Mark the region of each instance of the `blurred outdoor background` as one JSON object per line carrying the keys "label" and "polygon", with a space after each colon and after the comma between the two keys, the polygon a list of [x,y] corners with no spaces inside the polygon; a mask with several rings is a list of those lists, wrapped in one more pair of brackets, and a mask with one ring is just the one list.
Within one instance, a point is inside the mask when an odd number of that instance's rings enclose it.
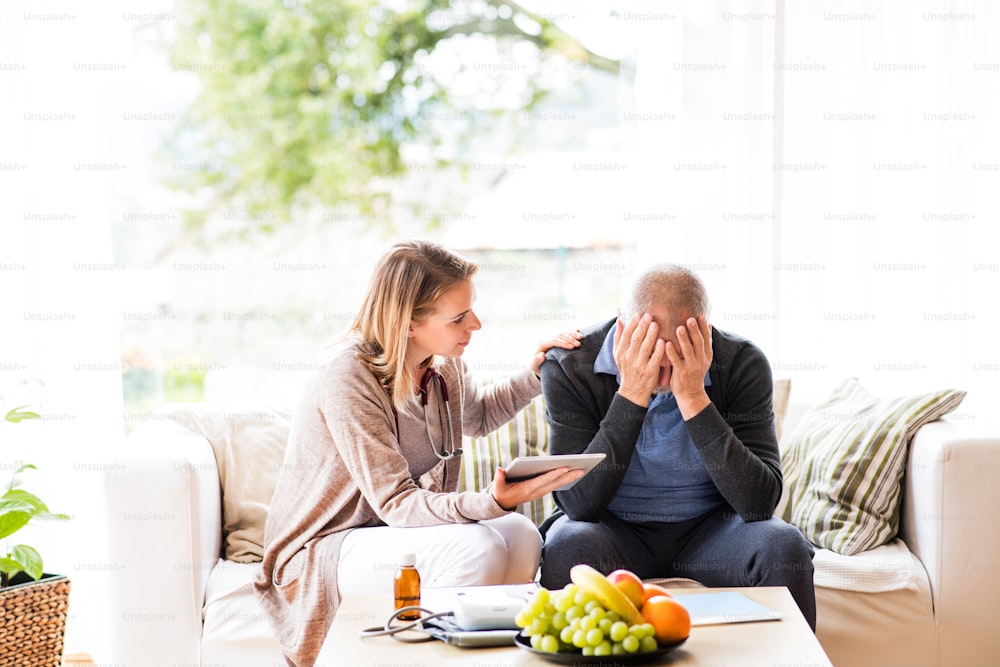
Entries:
{"label": "blurred outdoor background", "polygon": [[[376,259],[397,239],[432,238],[479,261],[477,312],[485,324],[466,354],[483,377],[507,374],[525,363],[540,336],[612,317],[630,274],[654,261],[676,261],[701,273],[713,299],[712,323],[750,337],[767,352],[775,375],[793,379],[792,401],[815,400],[850,375],[881,395],[955,385],[970,392],[954,419],[974,420],[997,396],[1000,356],[992,344],[998,332],[1000,173],[1000,9],[987,2],[582,1],[408,0],[148,0],[93,3],[8,1],[0,10],[0,380],[3,407],[30,403],[44,416],[37,424],[0,425],[0,471],[27,456],[49,473],[51,507],[81,513],[98,500],[102,455],[169,401],[227,400],[292,401],[322,346],[350,323]],[[81,521],[40,530],[40,538],[83,545],[78,553],[53,552],[53,568],[78,575],[80,596],[101,603],[96,575],[113,569],[113,558],[99,554],[93,525]],[[88,634],[74,629],[67,646]]]}

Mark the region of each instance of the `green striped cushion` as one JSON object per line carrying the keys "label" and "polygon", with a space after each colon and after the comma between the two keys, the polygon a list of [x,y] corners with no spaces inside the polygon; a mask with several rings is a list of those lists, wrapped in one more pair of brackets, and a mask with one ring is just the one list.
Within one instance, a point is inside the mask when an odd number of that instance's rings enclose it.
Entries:
{"label": "green striped cushion", "polygon": [[809,409],[791,434],[782,458],[782,467],[790,498],[782,518],[800,529],[810,542],[845,555],[852,555],[883,545],[895,536],[898,528],[901,481],[906,463],[908,443],[920,427],[954,410],[964,399],[966,391],[948,390],[908,397],[878,398],[868,393],[854,377],[839,385],[829,398]]}
{"label": "green striped cushion", "polygon": [[[492,481],[496,467],[505,467],[514,457],[543,455],[548,453],[549,439],[545,415],[545,402],[541,395],[534,399],[507,424],[485,437],[467,438],[463,450],[460,490],[479,490],[487,488]],[[542,498],[520,505],[517,510],[538,524],[555,508],[553,497],[549,494]]]}

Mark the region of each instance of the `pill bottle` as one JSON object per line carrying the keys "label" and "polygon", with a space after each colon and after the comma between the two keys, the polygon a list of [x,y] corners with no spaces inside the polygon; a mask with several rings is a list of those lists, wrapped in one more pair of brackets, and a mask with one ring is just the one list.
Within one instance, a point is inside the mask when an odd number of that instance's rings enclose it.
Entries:
{"label": "pill bottle", "polygon": [[[400,567],[395,576],[394,583],[395,609],[411,606],[420,606],[420,576],[415,567],[415,553],[403,553],[400,559]],[[412,610],[397,617],[402,620],[416,620],[420,618],[420,611]]]}

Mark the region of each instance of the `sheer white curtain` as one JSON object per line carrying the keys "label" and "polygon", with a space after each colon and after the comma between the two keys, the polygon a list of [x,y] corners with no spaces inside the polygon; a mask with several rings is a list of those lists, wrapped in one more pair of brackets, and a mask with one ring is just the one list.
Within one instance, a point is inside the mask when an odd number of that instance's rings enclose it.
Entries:
{"label": "sheer white curtain", "polygon": [[878,393],[903,393],[951,385],[971,391],[959,413],[971,418],[976,405],[996,392],[1000,356],[993,351],[998,319],[995,296],[1000,285],[1000,248],[997,231],[1000,149],[997,115],[1000,110],[1000,12],[992,2],[922,2],[826,3],[781,3],[785,18],[778,40],[784,54],[774,73],[785,104],[781,110],[783,154],[776,159],[781,210],[777,274],[780,286],[780,363],[794,369],[800,388],[823,393],[841,376],[854,375]]}
{"label": "sheer white curtain", "polygon": [[792,376],[796,401],[818,399],[844,377],[857,376],[876,393],[891,394],[951,385],[971,391],[957,418],[976,419],[1000,379],[1000,356],[990,351],[1000,317],[993,297],[1000,286],[1000,235],[997,231],[1000,186],[1000,43],[995,38],[1000,12],[988,2],[718,3],[679,3],[643,19],[636,74],[636,146],[645,161],[642,190],[646,206],[670,214],[643,230],[639,263],[668,260],[693,266],[706,281],[714,301],[713,323],[751,337],[768,353],[776,376]]}
{"label": "sheer white curtain", "polygon": [[637,151],[643,164],[640,191],[646,209],[663,215],[647,223],[641,234],[640,264],[668,261],[690,266],[704,279],[713,301],[712,323],[750,338],[771,355],[775,354],[777,316],[774,303],[773,244],[775,223],[772,199],[772,159],[775,119],[773,97],[774,4],[770,2],[719,2],[672,3],[655,10],[646,4],[649,19],[641,21],[642,31],[637,58],[635,126]]}
{"label": "sheer white curtain", "polygon": [[101,474],[106,452],[123,438],[121,376],[118,329],[121,318],[117,295],[121,269],[112,260],[108,208],[110,183],[129,167],[108,151],[107,119],[122,110],[107,108],[108,90],[120,83],[114,65],[125,66],[117,36],[123,25],[120,13],[70,5],[6,3],[0,9],[0,97],[3,101],[0,128],[0,287],[5,305],[0,311],[0,391],[6,405],[29,403],[43,415],[41,421],[0,426],[0,459],[4,484],[17,459],[34,463],[40,470],[24,473],[24,488],[38,494],[53,509],[73,516],[70,522],[51,522],[19,532],[17,541],[38,547],[45,561],[45,572],[66,574],[73,580],[66,643],[67,652],[86,651],[99,658],[110,619],[106,616],[104,577],[114,571],[114,558],[106,553],[102,521]]}

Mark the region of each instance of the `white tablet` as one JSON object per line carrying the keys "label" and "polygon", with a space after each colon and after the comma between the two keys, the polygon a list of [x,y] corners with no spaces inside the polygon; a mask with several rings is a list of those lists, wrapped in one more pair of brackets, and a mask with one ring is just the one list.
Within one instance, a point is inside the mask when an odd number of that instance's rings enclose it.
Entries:
{"label": "white tablet", "polygon": [[[601,452],[596,454],[558,455],[519,457],[512,460],[505,469],[507,480],[513,482],[532,478],[560,467],[567,467],[571,469],[582,469],[588,473],[607,456]],[[573,486],[575,481],[560,487],[555,490],[565,490]]]}

